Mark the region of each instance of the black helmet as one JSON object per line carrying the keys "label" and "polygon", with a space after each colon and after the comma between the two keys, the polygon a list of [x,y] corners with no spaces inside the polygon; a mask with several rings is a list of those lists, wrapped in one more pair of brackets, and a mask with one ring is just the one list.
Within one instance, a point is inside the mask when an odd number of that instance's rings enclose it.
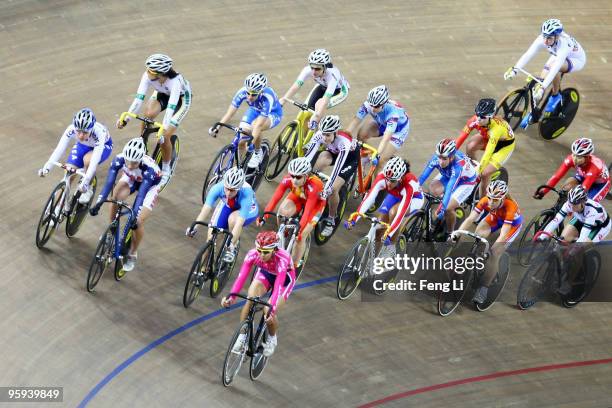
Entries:
{"label": "black helmet", "polygon": [[476,106],[475,111],[476,115],[480,117],[490,117],[494,115],[496,105],[496,101],[491,98],[485,98],[480,100]]}

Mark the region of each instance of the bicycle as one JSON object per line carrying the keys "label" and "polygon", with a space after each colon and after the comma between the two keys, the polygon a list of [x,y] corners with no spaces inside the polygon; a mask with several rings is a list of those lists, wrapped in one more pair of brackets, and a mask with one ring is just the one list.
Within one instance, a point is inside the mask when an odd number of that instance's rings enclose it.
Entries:
{"label": "bicycle", "polygon": [[[65,164],[54,162],[54,165],[61,168],[65,171],[63,178],[52,191],[44,207],[37,226],[35,243],[39,249],[43,248],[55,231],[64,220],[67,219],[65,234],[69,238],[75,236],[87,215],[89,208],[95,197],[95,192],[97,184],[97,178],[94,176],[89,186],[93,191],[91,198],[87,204],[81,204],[78,200],[81,194],[78,190],[71,196],[71,179],[76,174],[83,178],[85,174],[84,170],[74,168]],[[66,209],[66,204],[67,200],[69,204]]]}
{"label": "bicycle", "polygon": [[[381,279],[373,279],[377,276],[373,270],[374,258],[383,250],[376,251],[376,231],[381,228],[388,228],[389,224],[375,217],[370,216],[359,212],[359,216],[369,220],[371,223],[368,233],[356,242],[347,256],[339,273],[336,288],[336,294],[340,300],[348,299],[355,291],[363,279],[371,279],[372,283],[371,287],[374,294],[380,295],[385,291],[384,284],[394,281],[398,273],[397,268],[393,268],[378,275]],[[405,239],[401,234],[395,247],[405,248]],[[380,280],[382,289],[377,289],[374,280]],[[345,220],[345,229],[349,223]]]}
{"label": "bicycle", "polygon": [[[456,230],[453,234],[467,236],[473,239],[468,252],[466,256],[463,256],[464,251],[457,251],[459,247],[459,241],[455,242],[447,256],[451,255],[453,251],[460,252],[456,254],[465,260],[464,265],[470,264],[474,267],[467,267],[463,273],[457,273],[455,270],[447,271],[448,280],[444,284],[444,290],[439,291],[437,308],[440,315],[445,317],[453,313],[458,307],[468,292],[474,293],[478,288],[485,271],[484,265],[490,257],[490,245],[487,239],[469,231],[463,230]],[[490,308],[497,299],[503,290],[508,279],[510,262],[509,255],[505,252],[500,256],[498,272],[488,289],[487,298],[483,304],[473,303],[477,311],[485,311]],[[478,268],[478,259],[483,260],[483,268]],[[467,260],[472,260],[472,262],[467,262]]]}
{"label": "bicycle", "polygon": [[426,192],[422,192],[425,198],[423,207],[410,215],[402,233],[406,239],[406,243],[411,245],[412,248],[411,253],[416,253],[422,242],[431,243],[435,242],[446,243],[446,222],[443,220],[438,220],[434,213],[435,210],[433,206],[442,202],[441,198]]}
{"label": "bicycle", "polygon": [[[314,229],[314,241],[320,247],[329,241],[338,228],[344,215],[348,199],[350,195],[351,186],[355,184],[355,175],[353,175],[341,188],[339,192],[339,201],[335,220],[335,224],[331,233],[329,236],[323,236],[322,233],[326,226],[325,220],[329,214],[329,201],[327,201],[325,208],[321,216]],[[313,172],[325,183],[329,180],[329,176],[321,172]]]}
{"label": "bicycle", "polygon": [[[270,304],[261,300],[261,297],[250,297],[236,293],[230,293],[229,296],[236,296],[251,302],[251,305],[246,319],[241,322],[238,328],[235,332],[230,342],[225,356],[222,374],[222,381],[225,387],[230,386],[239,371],[246,356],[251,357],[249,374],[252,381],[256,380],[261,375],[267,364],[269,357],[264,356],[263,351],[263,343],[268,337],[268,329],[265,320],[265,315],[263,311],[256,329],[255,328],[255,315],[263,310],[264,307],[273,308]],[[239,352],[234,352],[233,348],[242,333],[246,336],[245,340]]]}
{"label": "bicycle", "polygon": [[[472,211],[480,199],[480,186],[481,180],[479,176],[475,186],[472,192],[468,198],[460,205],[455,209],[457,220],[464,219],[464,217]],[[491,175],[491,182],[495,180],[501,180],[508,184],[509,176],[507,169],[502,166]]]}
{"label": "bicycle", "polygon": [[265,179],[270,182],[281,173],[291,158],[300,157],[304,157],[304,146],[313,138],[314,130],[308,130],[308,122],[315,110],[310,109],[306,104],[287,99],[287,101],[300,109],[300,111],[295,119],[286,125],[281,131],[272,146],[270,157],[268,164],[265,171]]}
{"label": "bicycle", "polygon": [[[517,305],[522,311],[531,308],[550,289],[557,292],[563,287],[563,283],[568,278],[569,270],[568,259],[573,258],[569,251],[564,251],[570,244],[558,236],[541,231],[535,235],[534,240],[538,239],[540,235],[545,235],[551,238],[543,243],[544,248],[540,257],[531,263],[520,282],[517,294]],[[572,282],[568,282],[570,289],[566,294],[560,293],[563,306],[567,308],[574,307],[588,296],[598,279],[602,263],[600,255],[595,251],[589,249],[583,255],[580,269]]]}
{"label": "bicycle", "polygon": [[[271,215],[276,217],[278,222],[278,227],[277,234],[279,237],[279,246],[281,247],[291,254],[297,240],[300,228],[299,222],[301,218],[301,214],[297,214],[291,217],[284,216],[273,212],[264,212],[264,215]],[[311,242],[310,234],[307,236],[302,238],[305,243],[305,248],[303,256],[295,267],[296,283],[305,265],[308,258]]]}
{"label": "bicycle", "polygon": [[[520,68],[514,68],[527,76],[526,85],[522,88],[515,89],[502,98],[496,110],[496,114],[501,111],[505,120],[509,123],[513,130],[516,130],[524,118],[531,112],[534,122],[539,120],[543,109],[547,104],[550,93],[543,98],[539,105],[535,103],[533,95],[533,89],[537,84],[542,85],[542,81],[535,76]],[[547,140],[555,139],[563,133],[569,127],[575,116],[579,107],[580,97],[577,89],[573,88],[566,88],[560,91],[562,99],[553,112],[544,112],[544,117],[539,122],[539,133],[541,137]]]}
{"label": "bicycle", "polygon": [[[128,112],[123,112],[120,116],[120,121],[124,123],[127,116],[142,121],[145,125],[142,131],[141,136],[145,143],[147,155],[149,151],[148,146],[148,137],[155,132],[157,141],[154,151],[150,157],[152,157],[161,170],[162,167],[162,151],[161,147],[164,141],[164,135],[163,137],[164,128],[162,123],[154,121],[154,120]],[[170,139],[172,147],[172,151],[170,163],[170,176],[166,184],[160,185],[159,192],[163,190],[173,176],[178,162],[180,149],[180,141],[177,134],[173,134]]]}
{"label": "bicycle", "polygon": [[[97,247],[89,267],[86,283],[87,292],[93,293],[105,270],[115,260],[114,273],[114,277],[116,281],[122,280],[126,273],[123,269],[123,259],[127,256],[131,243],[133,230],[132,226],[135,221],[133,210],[125,201],[109,199],[104,202],[115,203],[118,207],[113,219],[99,239]],[[122,230],[120,218],[128,214],[130,222],[126,222]]]}
{"label": "bicycle", "polygon": [[[520,264],[527,267],[531,262],[536,251],[536,245],[533,244],[533,239],[538,232],[544,229],[547,224],[552,221],[567,199],[568,192],[564,190],[560,190],[546,185],[540,185],[535,192],[540,192],[543,188],[548,188],[558,194],[558,198],[553,206],[547,209],[543,210],[537,215],[532,218],[522,233],[518,244],[517,257]],[[559,237],[562,233],[563,227],[563,222],[556,228],[556,233]]]}
{"label": "bicycle", "polygon": [[[233,167],[238,167],[243,169],[246,175],[245,180],[256,191],[260,184],[264,172],[267,166],[270,154],[270,147],[267,139],[262,139],[261,148],[264,154],[264,158],[257,168],[253,169],[248,167],[248,163],[254,151],[253,136],[246,133],[243,129],[222,122],[218,122],[213,125],[213,128],[224,127],[231,130],[235,133],[234,137],[231,143],[226,145],[218,152],[209,169],[204,180],[202,191],[202,203],[205,203],[205,198],[210,188],[215,184],[221,181],[225,172]],[[248,147],[247,151],[242,158],[239,147],[240,142],[248,142]]]}
{"label": "bicycle", "polygon": [[[211,298],[216,298],[223,289],[232,273],[237,260],[237,257],[230,263],[224,261],[223,256],[229,248],[232,238],[232,233],[226,229],[213,226],[205,222],[194,221],[189,229],[193,230],[196,225],[202,225],[207,227],[212,230],[210,239],[199,250],[189,272],[185,286],[183,297],[183,305],[187,309],[199,295],[202,288],[207,280],[211,280],[209,291]],[[222,237],[222,243],[220,246],[216,240],[220,233]],[[239,242],[236,247],[238,254],[239,246]]]}

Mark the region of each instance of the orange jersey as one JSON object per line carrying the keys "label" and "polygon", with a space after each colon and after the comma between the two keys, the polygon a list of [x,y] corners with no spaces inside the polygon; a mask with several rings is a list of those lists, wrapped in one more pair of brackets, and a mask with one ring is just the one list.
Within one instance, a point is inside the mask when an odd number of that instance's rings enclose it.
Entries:
{"label": "orange jersey", "polygon": [[522,216],[518,204],[512,198],[505,198],[501,206],[494,210],[492,210],[489,204],[489,197],[484,197],[480,199],[475,208],[476,214],[481,214],[483,211],[489,214],[490,221],[501,222],[515,226],[522,224]]}

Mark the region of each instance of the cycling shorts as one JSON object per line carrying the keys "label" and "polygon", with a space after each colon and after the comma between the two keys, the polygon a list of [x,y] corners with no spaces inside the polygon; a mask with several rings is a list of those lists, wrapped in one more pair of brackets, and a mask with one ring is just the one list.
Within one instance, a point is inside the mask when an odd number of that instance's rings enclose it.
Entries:
{"label": "cycling shorts", "polygon": [[[277,275],[271,273],[260,268],[258,268],[254,278],[255,281],[259,281],[263,284],[267,291],[274,287],[274,285]],[[285,277],[285,281],[282,287],[281,287],[279,296],[283,298],[286,302],[295,285],[295,281],[290,273],[288,272]]]}
{"label": "cycling shorts", "polygon": [[[242,118],[240,122],[251,125],[260,115],[261,117],[261,112],[253,107],[249,107]],[[282,116],[282,110],[281,109],[277,110],[273,110],[268,116],[270,120],[270,130],[276,126],[281,122]]]}
{"label": "cycling shorts", "polygon": [[[71,150],[67,160],[67,164],[74,166],[78,168],[84,168],[84,156],[88,153],[94,150],[94,148],[77,142],[74,145]],[[106,143],[102,155],[98,164],[103,163],[110,155],[112,151],[113,145],[112,140],[110,138]]]}
{"label": "cycling shorts", "polygon": [[[159,184],[155,184],[150,187],[146,194],[145,198],[143,202],[143,207],[152,210],[156,204],[160,186]],[[120,178],[120,182],[126,182],[130,188],[130,195],[136,191],[140,189],[141,182],[131,181],[129,177],[125,174]]]}
{"label": "cycling shorts", "polygon": [[[240,211],[240,209],[233,209],[228,206],[223,202],[219,201],[216,206],[210,221],[212,225],[219,228],[228,229],[230,224],[228,223],[230,215],[235,211]],[[247,226],[254,222],[258,216],[258,212],[254,211],[249,214],[249,217],[245,219],[243,226]],[[258,208],[255,206],[255,210]]]}

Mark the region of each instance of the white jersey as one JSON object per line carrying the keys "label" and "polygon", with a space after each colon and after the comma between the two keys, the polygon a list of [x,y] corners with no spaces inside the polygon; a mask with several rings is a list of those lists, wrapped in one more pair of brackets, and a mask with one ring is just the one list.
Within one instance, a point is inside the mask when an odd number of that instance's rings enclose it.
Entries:
{"label": "white jersey", "polygon": [[583,224],[583,226],[580,231],[578,242],[585,242],[592,230],[599,228],[609,228],[609,217],[605,209],[602,205],[591,199],[587,199],[582,213],[573,212],[569,201],[566,201],[553,220],[545,227],[544,231],[548,233],[553,233],[567,215],[571,215],[574,219]]}
{"label": "white jersey", "polygon": [[329,97],[333,96],[337,90],[344,87],[349,88],[348,83],[341,73],[339,69],[335,67],[327,67],[323,76],[321,77],[315,77],[312,73],[312,68],[308,65],[300,72],[296,81],[301,87],[309,76],[318,84],[326,88],[325,95]]}
{"label": "white jersey", "polygon": [[566,59],[572,59],[582,61],[586,61],[586,55],[584,50],[576,39],[563,31],[558,37],[554,45],[548,46],[544,43],[544,39],[541,34],[536,38],[529,48],[521,57],[514,66],[522,69],[539,51],[546,49],[554,57],[554,64],[549,68],[549,72],[543,82],[544,88],[548,87],[561,68]]}
{"label": "white jersey", "polygon": [[354,151],[357,146],[357,141],[343,131],[338,132],[332,143],[326,144],[322,133],[319,129],[313,136],[310,142],[305,146],[306,150],[305,157],[312,161],[321,144],[325,145],[326,150],[336,156],[336,159],[333,171],[325,186],[324,192],[331,189],[336,178],[343,168],[347,158],[352,151]]}

